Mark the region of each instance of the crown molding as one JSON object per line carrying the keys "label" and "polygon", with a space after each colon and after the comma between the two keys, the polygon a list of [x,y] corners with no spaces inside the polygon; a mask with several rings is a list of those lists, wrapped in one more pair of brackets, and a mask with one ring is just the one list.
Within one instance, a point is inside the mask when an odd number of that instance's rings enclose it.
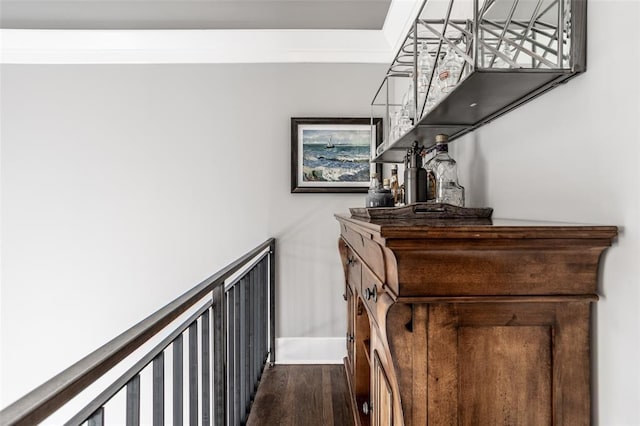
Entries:
{"label": "crown molding", "polygon": [[416,17],[424,0],[392,0],[384,25],[382,30],[388,43],[391,53],[388,63],[392,60],[394,55],[398,52]]}
{"label": "crown molding", "polygon": [[382,30],[66,30],[0,29],[0,62],[6,64],[77,64],[222,63],[390,63],[408,27],[419,0],[393,0]]}

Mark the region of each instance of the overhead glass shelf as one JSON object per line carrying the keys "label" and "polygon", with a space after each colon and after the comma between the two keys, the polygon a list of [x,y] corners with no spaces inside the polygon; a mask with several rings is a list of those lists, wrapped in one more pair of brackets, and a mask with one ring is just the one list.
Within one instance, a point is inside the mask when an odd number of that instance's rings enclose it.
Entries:
{"label": "overhead glass shelf", "polygon": [[491,121],[585,70],[586,42],[586,0],[426,0],[389,69],[372,103],[372,116],[384,118],[385,140],[378,148],[373,162],[402,162],[407,148],[416,140],[427,149],[435,144],[435,134],[446,133],[453,140]]}

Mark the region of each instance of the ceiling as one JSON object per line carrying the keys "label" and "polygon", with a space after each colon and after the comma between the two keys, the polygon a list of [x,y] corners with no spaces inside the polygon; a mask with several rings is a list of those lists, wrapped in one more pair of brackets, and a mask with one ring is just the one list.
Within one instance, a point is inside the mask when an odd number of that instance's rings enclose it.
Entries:
{"label": "ceiling", "polygon": [[392,0],[180,0],[1,0],[0,5],[0,27],[7,29],[87,29],[91,30],[110,29],[208,29],[215,30],[238,29],[285,29],[382,30]]}
{"label": "ceiling", "polygon": [[188,64],[311,63],[389,63],[399,48],[424,0],[0,0],[0,64]]}

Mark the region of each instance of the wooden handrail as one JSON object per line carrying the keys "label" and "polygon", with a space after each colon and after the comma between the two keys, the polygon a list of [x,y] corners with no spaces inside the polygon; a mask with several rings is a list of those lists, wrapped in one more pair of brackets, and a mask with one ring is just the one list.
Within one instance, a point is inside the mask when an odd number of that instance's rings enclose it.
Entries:
{"label": "wooden handrail", "polygon": [[213,275],[137,324],[74,364],[10,405],[0,412],[0,424],[5,425],[34,425],[53,413],[129,355],[210,292],[243,267],[253,258],[268,248],[273,252],[275,248],[275,239],[271,238]]}

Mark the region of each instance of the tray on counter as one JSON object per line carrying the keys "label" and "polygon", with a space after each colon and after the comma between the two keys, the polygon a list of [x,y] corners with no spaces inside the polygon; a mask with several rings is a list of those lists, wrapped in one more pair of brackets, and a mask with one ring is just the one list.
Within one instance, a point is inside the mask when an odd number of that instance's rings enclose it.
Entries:
{"label": "tray on counter", "polygon": [[471,208],[454,206],[449,204],[421,202],[399,207],[350,208],[350,212],[353,217],[357,217],[369,219],[409,219],[418,218],[441,219],[490,219],[493,211],[493,208]]}

